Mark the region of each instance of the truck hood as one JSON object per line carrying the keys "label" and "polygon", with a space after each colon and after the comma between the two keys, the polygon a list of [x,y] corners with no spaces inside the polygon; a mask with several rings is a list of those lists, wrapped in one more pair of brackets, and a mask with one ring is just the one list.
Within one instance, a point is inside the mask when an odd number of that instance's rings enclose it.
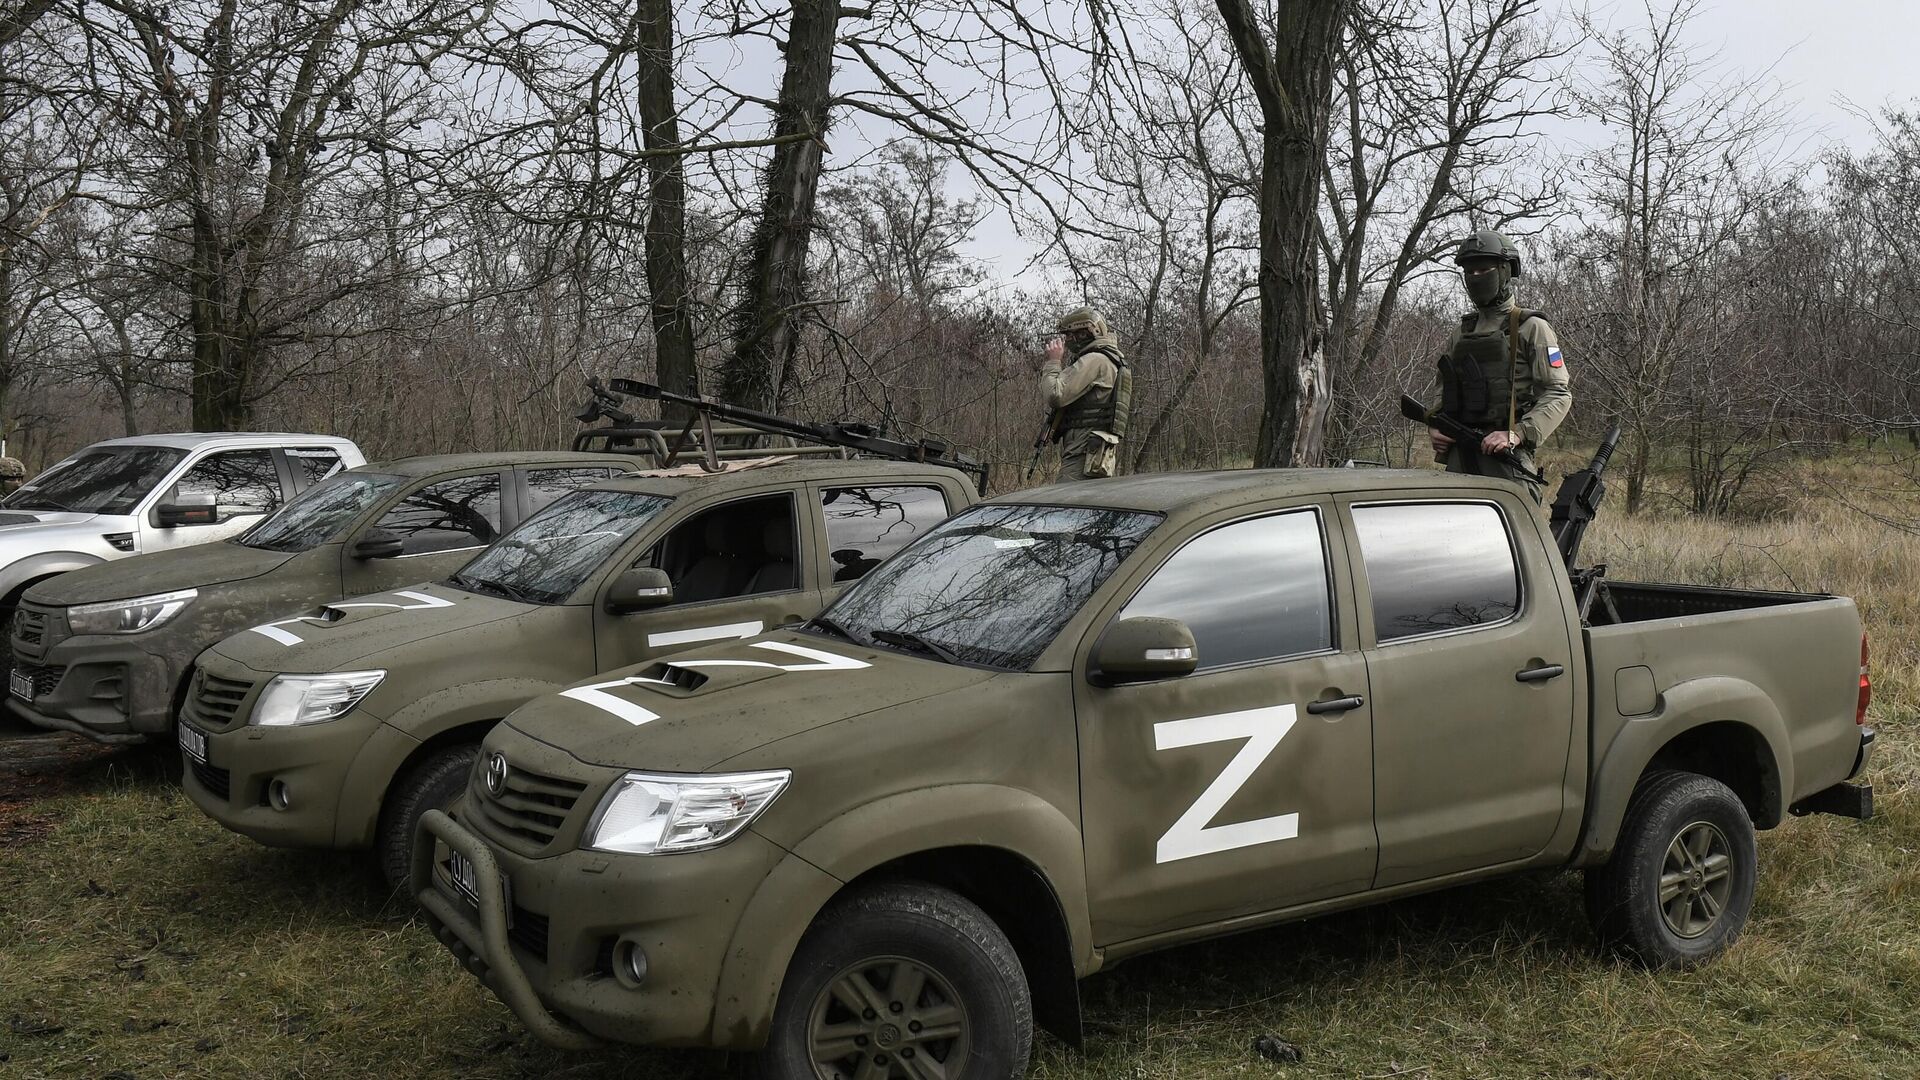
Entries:
{"label": "truck hood", "polygon": [[537,698],[509,715],[507,725],[593,765],[672,772],[701,772],[751,749],[822,726],[942,694],[992,679],[996,672],[891,651],[864,647],[842,639],[783,631],[757,638],[689,650],[659,662],[609,672],[560,693]]}
{"label": "truck hood", "polygon": [[31,601],[48,606],[66,606],[136,597],[249,579],[273,571],[295,556],[290,553],[261,550],[227,542],[197,545],[118,560],[52,577],[30,590]]}
{"label": "truck hood", "polygon": [[41,510],[0,510],[0,543],[10,537],[30,533],[37,529],[61,526],[79,525],[99,515],[93,513]]}
{"label": "truck hood", "polygon": [[385,667],[388,654],[428,640],[532,612],[539,608],[515,601],[472,593],[439,582],[344,599],[302,613],[291,613],[231,635],[213,647],[213,652],[260,672],[317,673],[352,669],[368,658],[380,656]]}

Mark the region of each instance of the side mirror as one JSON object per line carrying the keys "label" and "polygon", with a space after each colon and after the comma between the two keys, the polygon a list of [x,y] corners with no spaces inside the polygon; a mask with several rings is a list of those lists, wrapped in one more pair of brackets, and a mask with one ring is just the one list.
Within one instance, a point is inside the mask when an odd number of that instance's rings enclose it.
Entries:
{"label": "side mirror", "polygon": [[362,533],[349,549],[349,557],[358,560],[366,560],[394,558],[403,554],[405,545],[403,539],[389,530],[374,528]]}
{"label": "side mirror", "polygon": [[1191,674],[1197,666],[1197,648],[1190,629],[1181,620],[1155,617],[1134,617],[1120,620],[1110,626],[1093,648],[1089,677],[1098,685],[1108,686],[1182,677]]}
{"label": "side mirror", "polygon": [[217,524],[220,520],[215,497],[207,493],[176,494],[173,500],[156,506],[156,516],[159,527],[168,528]]}
{"label": "side mirror", "polygon": [[605,605],[607,611],[614,614],[625,614],[672,603],[674,588],[670,577],[661,569],[649,567],[627,569],[617,576],[608,589]]}

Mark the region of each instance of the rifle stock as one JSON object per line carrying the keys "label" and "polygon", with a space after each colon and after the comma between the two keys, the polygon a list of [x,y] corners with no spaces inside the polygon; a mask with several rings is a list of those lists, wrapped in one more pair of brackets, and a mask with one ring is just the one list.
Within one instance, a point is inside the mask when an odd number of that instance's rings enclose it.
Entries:
{"label": "rifle stock", "polygon": [[[1473,428],[1435,409],[1430,409],[1409,395],[1403,394],[1400,400],[1400,411],[1404,418],[1425,424],[1442,432],[1456,443],[1465,445],[1469,452],[1484,453],[1479,448],[1488,433]],[[1522,477],[1534,483],[1545,483],[1545,476],[1528,467],[1518,455],[1508,450],[1489,455],[1509,465]],[[1436,453],[1436,463],[1444,463],[1447,456],[1443,453]]]}

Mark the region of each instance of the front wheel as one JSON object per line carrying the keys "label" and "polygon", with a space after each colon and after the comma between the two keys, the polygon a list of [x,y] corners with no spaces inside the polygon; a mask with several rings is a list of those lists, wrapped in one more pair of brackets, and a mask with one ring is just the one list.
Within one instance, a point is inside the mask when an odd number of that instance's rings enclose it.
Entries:
{"label": "front wheel", "polygon": [[429,809],[447,810],[463,791],[478,751],[478,746],[469,744],[449,747],[436,751],[411,769],[389,788],[381,815],[375,849],[382,873],[389,887],[398,890],[407,883],[410,874],[413,845],[419,821]]}
{"label": "front wheel", "polygon": [[1643,778],[1632,798],[1614,853],[1607,864],[1586,871],[1586,903],[1590,921],[1603,944],[1651,968],[1684,968],[1698,965],[1730,947],[1742,931],[1751,908],[1757,877],[1757,854],[1752,823],[1742,802],[1724,783],[1698,774],[1664,771]]}
{"label": "front wheel", "polygon": [[837,901],[818,918],[799,947],[783,985],[767,1045],[756,1062],[758,1075],[769,1080],[871,1080],[941,1078],[948,1080],[1005,1080],[1025,1073],[1033,1032],[1029,990],[1019,959],[1004,933],[979,907],[948,889],[916,883],[878,885]]}

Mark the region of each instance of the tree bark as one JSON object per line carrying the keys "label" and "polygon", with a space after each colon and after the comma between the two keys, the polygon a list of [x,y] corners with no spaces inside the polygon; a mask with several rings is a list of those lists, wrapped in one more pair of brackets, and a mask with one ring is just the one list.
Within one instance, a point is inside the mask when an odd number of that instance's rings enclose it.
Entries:
{"label": "tree bark", "polygon": [[1271,41],[1249,0],[1216,0],[1263,116],[1259,267],[1264,405],[1254,464],[1264,468],[1320,465],[1330,398],[1324,343],[1324,314],[1319,293],[1318,220],[1323,164],[1326,156],[1336,51],[1348,12],[1348,0],[1290,0],[1276,6]]}
{"label": "tree bark", "polygon": [[735,316],[732,351],[722,370],[721,396],[750,408],[775,409],[780,385],[798,342],[799,312],[807,290],[806,259],[821,171],[831,94],[832,59],[841,9],[837,0],[796,0],[785,48],[786,64],[775,113],[774,137],[811,132],[816,137],[775,146],[765,174],[765,190],[742,301]]}
{"label": "tree bark", "polygon": [[[656,351],[656,378],[661,386],[682,394],[696,389],[694,338],[686,261],[685,190],[684,155],[670,152],[680,147],[674,76],[674,26],[671,0],[639,0],[636,13],[638,64],[636,91],[645,149],[666,152],[646,159],[648,210],[645,235],[645,265]],[[673,417],[681,410],[663,406],[663,415]]]}

